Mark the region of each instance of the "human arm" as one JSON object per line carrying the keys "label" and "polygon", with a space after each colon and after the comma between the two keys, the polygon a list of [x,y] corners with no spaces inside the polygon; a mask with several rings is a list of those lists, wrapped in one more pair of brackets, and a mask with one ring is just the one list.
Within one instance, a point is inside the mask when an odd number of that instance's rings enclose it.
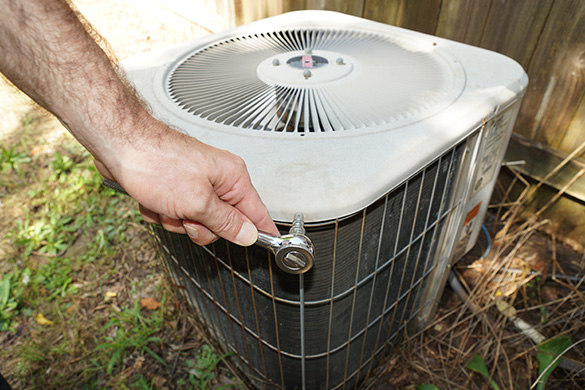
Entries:
{"label": "human arm", "polygon": [[229,152],[216,149],[170,128],[152,117],[117,71],[107,55],[87,32],[84,26],[66,2],[61,0],[36,0],[20,1],[0,0],[3,16],[0,22],[0,71],[19,88],[58,118],[95,158],[97,168],[104,177],[119,183],[139,202],[142,214],[148,222],[160,222],[168,230],[180,233],[188,232],[192,239],[199,244],[207,244],[219,236],[243,245],[250,245],[256,240],[257,229],[272,234],[278,233],[266,209],[252,185],[243,161]]}

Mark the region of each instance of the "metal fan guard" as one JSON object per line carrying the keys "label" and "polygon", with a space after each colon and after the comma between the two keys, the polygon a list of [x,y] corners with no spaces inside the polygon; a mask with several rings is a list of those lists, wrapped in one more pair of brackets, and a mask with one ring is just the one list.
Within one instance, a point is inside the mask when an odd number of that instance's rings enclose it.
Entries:
{"label": "metal fan guard", "polygon": [[218,41],[190,52],[169,72],[166,85],[167,92],[173,102],[185,112],[200,120],[210,121],[231,127],[274,132],[306,133],[351,130],[421,119],[431,115],[438,108],[454,102],[463,87],[455,80],[461,77],[455,61],[427,42],[419,42],[377,33],[346,29],[295,29],[244,35]]}

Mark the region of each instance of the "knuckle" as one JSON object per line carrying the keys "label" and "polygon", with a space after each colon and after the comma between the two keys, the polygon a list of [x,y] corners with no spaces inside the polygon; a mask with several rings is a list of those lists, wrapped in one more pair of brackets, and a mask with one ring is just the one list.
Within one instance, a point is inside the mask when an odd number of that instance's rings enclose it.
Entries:
{"label": "knuckle", "polygon": [[238,225],[239,219],[236,212],[232,211],[227,214],[222,220],[219,226],[215,229],[215,233],[221,236],[228,235],[235,235],[238,231],[239,226]]}
{"label": "knuckle", "polygon": [[235,157],[234,162],[238,169],[241,170],[247,170],[247,167],[245,161],[239,156],[235,155]]}
{"label": "knuckle", "polygon": [[208,245],[216,241],[218,238],[216,235],[212,234],[208,235],[204,236],[206,237],[200,237],[196,239],[191,238],[192,241],[196,244],[202,246]]}

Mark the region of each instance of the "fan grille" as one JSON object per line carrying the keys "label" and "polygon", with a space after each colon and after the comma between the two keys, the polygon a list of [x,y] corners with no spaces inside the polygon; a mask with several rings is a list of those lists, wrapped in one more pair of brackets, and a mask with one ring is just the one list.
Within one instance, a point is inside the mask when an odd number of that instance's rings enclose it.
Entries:
{"label": "fan grille", "polygon": [[386,35],[347,29],[298,29],[243,35],[216,42],[191,53],[169,73],[167,91],[172,100],[184,111],[197,118],[228,126],[263,131],[308,133],[360,129],[432,115],[432,109],[454,100],[454,69],[432,47]]}

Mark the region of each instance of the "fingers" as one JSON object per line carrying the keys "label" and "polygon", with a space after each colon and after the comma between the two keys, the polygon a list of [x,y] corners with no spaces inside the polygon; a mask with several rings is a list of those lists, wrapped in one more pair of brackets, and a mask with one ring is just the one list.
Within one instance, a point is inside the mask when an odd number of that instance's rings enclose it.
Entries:
{"label": "fingers", "polygon": [[139,204],[139,210],[145,222],[153,224],[161,224],[159,214],[145,207],[141,204]]}
{"label": "fingers", "polygon": [[139,204],[139,209],[143,218],[145,222],[154,224],[158,224],[162,225],[165,229],[171,232],[182,234],[186,233],[184,226],[183,228],[182,220],[161,215]]}
{"label": "fingers", "polygon": [[241,212],[236,208],[216,197],[212,197],[210,205],[200,220],[209,230],[218,236],[242,246],[249,246],[255,243],[257,239],[258,231],[254,224]]}
{"label": "fingers", "polygon": [[192,241],[199,245],[207,245],[217,240],[219,237],[212,232],[203,225],[194,221],[176,219],[160,215],[139,204],[139,209],[145,222],[149,223],[162,225],[167,231],[182,234],[188,234]]}
{"label": "fingers", "polygon": [[206,245],[215,241],[220,237],[224,238],[239,245],[245,246],[249,246],[255,243],[257,239],[258,230],[251,221],[235,208],[223,202],[218,199],[214,207],[211,208],[207,218],[204,217],[200,218],[203,223],[190,220],[182,220],[160,215],[140,205],[140,211],[146,223],[151,223],[160,224],[168,231],[181,234],[188,234],[191,240],[199,245]]}
{"label": "fingers", "polygon": [[187,233],[192,241],[199,245],[207,245],[211,243],[216,241],[219,237],[208,229],[203,225],[194,221],[184,220],[183,225]]}
{"label": "fingers", "polygon": [[[227,177],[220,175],[216,181],[212,182],[215,192],[220,200],[236,208],[243,215],[234,215],[234,221],[242,221],[233,223],[239,226],[242,234],[246,234],[243,223],[246,220],[254,225],[256,231],[254,235],[256,238],[258,229],[263,232],[275,235],[279,234],[278,230],[272,220],[266,207],[257,192],[252,183],[245,164],[242,159],[232,154],[226,153],[223,158],[216,166],[217,171],[223,172],[227,173]],[[234,211],[225,211],[230,213]],[[253,234],[250,230],[249,234]]]}
{"label": "fingers", "polygon": [[259,231],[277,236],[280,234],[277,228],[269,214],[268,210],[262,202],[259,196],[252,186],[250,191],[247,193],[247,197],[245,198],[235,206],[237,209],[250,219],[252,223],[256,226]]}

